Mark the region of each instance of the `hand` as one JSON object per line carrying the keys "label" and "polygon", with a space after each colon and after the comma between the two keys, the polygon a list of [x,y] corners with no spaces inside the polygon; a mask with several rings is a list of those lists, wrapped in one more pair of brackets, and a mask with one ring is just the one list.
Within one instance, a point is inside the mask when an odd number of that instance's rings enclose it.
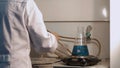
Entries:
{"label": "hand", "polygon": [[51,33],[56,37],[57,41],[61,38],[60,37],[58,33],[49,31],[50,30],[46,30]]}
{"label": "hand", "polygon": [[60,37],[59,34],[55,32],[50,32],[56,37],[57,41],[61,38]]}

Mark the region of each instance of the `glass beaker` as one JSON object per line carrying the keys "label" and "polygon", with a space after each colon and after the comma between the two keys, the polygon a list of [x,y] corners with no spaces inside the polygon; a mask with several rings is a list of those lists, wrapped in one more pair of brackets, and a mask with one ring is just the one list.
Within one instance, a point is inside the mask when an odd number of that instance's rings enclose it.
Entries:
{"label": "glass beaker", "polygon": [[77,30],[77,35],[75,41],[75,42],[72,53],[73,56],[88,56],[89,54],[88,48],[86,43],[86,39],[84,29],[84,27],[81,27],[81,29],[78,25]]}

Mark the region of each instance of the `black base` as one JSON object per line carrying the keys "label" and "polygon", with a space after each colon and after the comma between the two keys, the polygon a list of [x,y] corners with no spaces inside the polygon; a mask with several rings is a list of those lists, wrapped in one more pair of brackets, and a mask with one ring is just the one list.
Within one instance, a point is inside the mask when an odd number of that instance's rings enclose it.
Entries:
{"label": "black base", "polygon": [[75,57],[65,58],[61,60],[67,65],[74,66],[90,66],[95,65],[99,62],[102,61],[96,57],[92,56],[87,56],[89,57],[77,57],[77,58]]}

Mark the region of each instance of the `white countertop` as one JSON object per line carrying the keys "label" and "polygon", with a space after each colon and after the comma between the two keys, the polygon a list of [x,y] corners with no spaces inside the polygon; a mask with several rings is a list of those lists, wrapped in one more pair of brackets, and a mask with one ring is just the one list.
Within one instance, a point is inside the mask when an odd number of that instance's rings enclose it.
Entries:
{"label": "white countertop", "polygon": [[[55,63],[53,62],[60,61],[58,59],[50,58],[46,58],[40,59],[36,58],[32,58],[32,64],[36,64],[38,65],[33,65],[34,67],[32,68],[110,68],[110,63],[109,59],[101,59],[103,60],[96,65],[92,66],[87,66],[83,67],[79,66],[70,66],[66,65],[62,62],[59,62]],[[49,64],[49,63],[53,63],[53,64]],[[46,65],[46,63],[47,63],[47,64]],[[39,66],[39,64],[40,64],[40,65]],[[42,64],[43,64],[43,65],[42,66]]]}

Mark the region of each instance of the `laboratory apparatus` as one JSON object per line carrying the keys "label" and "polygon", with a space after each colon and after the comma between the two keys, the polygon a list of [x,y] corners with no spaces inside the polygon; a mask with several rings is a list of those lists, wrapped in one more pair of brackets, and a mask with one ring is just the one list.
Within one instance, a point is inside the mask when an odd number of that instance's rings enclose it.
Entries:
{"label": "laboratory apparatus", "polygon": [[[90,33],[92,29],[93,28],[89,25],[90,26],[85,27],[87,28],[83,27],[77,27],[77,32],[75,37],[73,37],[63,36],[58,34],[60,38],[58,41],[59,45],[59,46],[54,53],[56,56],[57,54],[57,58],[53,58],[49,57],[47,61],[45,57],[40,59],[41,62],[38,64],[39,63],[35,64],[34,63],[34,67],[36,65],[41,65],[52,64],[60,62],[62,62],[66,65],[75,66],[90,66],[95,65],[102,60],[99,58],[101,50],[101,45],[98,39],[91,37],[91,33]],[[89,52],[89,47],[88,47],[90,43],[95,43],[94,46],[98,47],[97,51],[95,52],[99,52],[95,54],[97,55],[91,55],[90,50]],[[74,45],[72,46],[64,42],[73,43]],[[69,47],[65,47],[68,46],[73,47],[71,51]],[[48,31],[52,33],[49,29]],[[49,60],[51,61],[48,61]]]}
{"label": "laboratory apparatus", "polygon": [[[101,46],[99,41],[98,40],[94,38],[90,38],[91,34],[90,32],[92,27],[90,26],[89,25],[86,29],[86,33],[84,27],[80,28],[79,26],[77,29],[77,36],[76,36],[73,48],[71,56],[67,58],[62,59],[63,62],[68,65],[77,66],[89,66],[97,64],[99,61],[102,61],[98,58],[101,50]],[[97,55],[96,56],[92,55],[89,54],[88,45],[89,42],[90,44],[92,39],[93,40],[97,41],[98,45],[97,45],[99,50]]]}

